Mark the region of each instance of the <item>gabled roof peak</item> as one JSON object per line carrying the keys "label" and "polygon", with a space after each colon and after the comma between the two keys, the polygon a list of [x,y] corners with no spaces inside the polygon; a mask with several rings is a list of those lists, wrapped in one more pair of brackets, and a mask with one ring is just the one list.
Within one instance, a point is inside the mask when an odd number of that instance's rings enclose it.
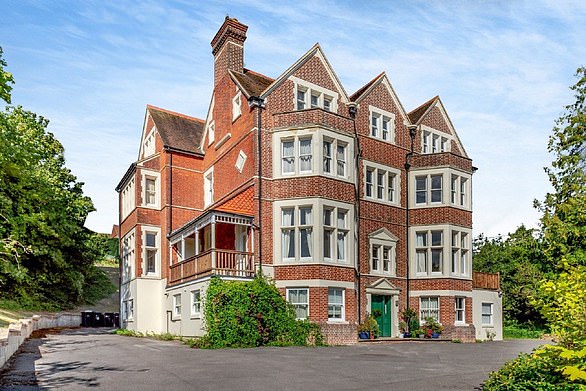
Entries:
{"label": "gabled roof peak", "polygon": [[425,115],[435,104],[436,102],[440,100],[439,95],[437,95],[432,98],[419,106],[407,114],[412,124],[419,124],[419,122]]}

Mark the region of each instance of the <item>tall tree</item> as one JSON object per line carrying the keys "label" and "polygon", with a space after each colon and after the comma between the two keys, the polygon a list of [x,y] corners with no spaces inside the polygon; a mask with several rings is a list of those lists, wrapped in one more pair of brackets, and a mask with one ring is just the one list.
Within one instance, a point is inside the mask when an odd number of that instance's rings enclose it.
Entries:
{"label": "tall tree", "polygon": [[500,273],[501,281],[501,288],[503,292],[503,309],[505,321],[541,327],[545,325],[545,321],[536,307],[532,304],[531,299],[539,288],[541,281],[547,273],[552,270],[552,266],[543,252],[543,240],[536,229],[528,229],[522,225],[505,239],[500,236],[495,238],[487,238],[482,235],[475,239],[473,261],[474,271]]}
{"label": "tall tree", "polygon": [[[84,288],[96,274],[93,262],[95,255],[88,244],[91,232],[83,227],[88,213],[94,210],[91,200],[83,194],[82,185],[65,165],[64,149],[60,142],[47,130],[48,120],[20,107],[7,106],[0,114],[0,296],[19,297],[26,302],[43,302],[66,308],[83,300]],[[0,58],[0,93],[3,100],[9,103],[12,78],[4,69],[5,62]]]}
{"label": "tall tree", "polygon": [[548,151],[554,154],[554,160],[550,166],[545,168],[554,192],[547,193],[543,202],[535,201],[535,205],[544,214],[541,220],[545,237],[547,254],[553,258],[558,259],[567,254],[583,253],[586,248],[586,68],[582,67],[577,70],[576,76],[578,80],[576,84],[570,88],[575,92],[575,103],[565,106],[565,111],[557,121],[549,140]]}

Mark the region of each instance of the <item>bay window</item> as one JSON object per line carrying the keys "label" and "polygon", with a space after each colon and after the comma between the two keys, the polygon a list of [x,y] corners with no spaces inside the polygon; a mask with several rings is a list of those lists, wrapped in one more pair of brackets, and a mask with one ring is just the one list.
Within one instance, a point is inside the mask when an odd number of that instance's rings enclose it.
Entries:
{"label": "bay window", "polygon": [[319,128],[317,129],[287,130],[273,133],[273,174],[275,178],[279,178],[294,176],[321,175],[352,182],[354,173],[354,156],[353,139],[349,136],[336,133],[329,130]]}
{"label": "bay window", "polygon": [[365,183],[364,194],[366,198],[381,202],[397,204],[399,203],[399,192],[398,179],[400,174],[399,170],[384,166],[371,162],[364,162],[364,171],[365,175],[364,182]]}
{"label": "bay window", "polygon": [[437,225],[424,227],[419,226],[411,228],[411,235],[413,242],[413,246],[410,250],[413,258],[412,263],[413,276],[424,277],[450,276],[470,278],[471,249],[470,245],[471,230],[467,228],[457,227],[454,229],[449,225]]}
{"label": "bay window", "polygon": [[279,222],[276,227],[274,240],[275,248],[275,254],[280,254],[282,262],[334,262],[340,264],[348,264],[353,253],[353,244],[351,235],[353,218],[353,211],[350,205],[332,201],[323,201],[319,199],[307,199],[299,201],[277,201],[274,208],[275,214],[274,221]]}

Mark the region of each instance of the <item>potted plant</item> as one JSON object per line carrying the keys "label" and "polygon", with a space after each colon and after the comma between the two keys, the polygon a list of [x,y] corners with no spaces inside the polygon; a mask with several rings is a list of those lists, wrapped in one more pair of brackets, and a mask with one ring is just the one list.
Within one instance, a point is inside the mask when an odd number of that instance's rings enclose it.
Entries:
{"label": "potted plant", "polygon": [[410,308],[403,311],[403,320],[407,326],[406,332],[404,333],[405,339],[416,335],[413,331],[419,328],[419,324],[418,315],[416,311]]}
{"label": "potted plant", "polygon": [[426,317],[425,319],[425,323],[423,327],[425,334],[427,338],[439,338],[439,336],[443,330],[443,326],[437,322],[434,318],[430,317]]}
{"label": "potted plant", "polygon": [[359,338],[362,339],[369,339],[367,338],[373,339],[378,336],[380,331],[378,324],[373,316],[369,315],[358,327]]}
{"label": "potted plant", "polygon": [[405,321],[401,321],[399,322],[400,334],[401,338],[405,338],[405,334],[409,333],[408,332],[408,326],[406,322]]}

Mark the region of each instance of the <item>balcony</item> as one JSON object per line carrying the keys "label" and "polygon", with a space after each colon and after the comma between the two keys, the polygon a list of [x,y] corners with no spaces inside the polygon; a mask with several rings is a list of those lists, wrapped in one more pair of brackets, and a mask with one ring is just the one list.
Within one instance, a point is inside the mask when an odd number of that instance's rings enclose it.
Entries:
{"label": "balcony", "polygon": [[499,291],[500,289],[500,273],[493,273],[473,272],[473,289],[485,289]]}
{"label": "balcony", "polygon": [[216,250],[209,250],[170,266],[170,273],[169,284],[176,284],[211,275],[215,275],[241,277],[253,277],[255,273],[253,253],[231,250]]}
{"label": "balcony", "polygon": [[252,217],[216,211],[209,211],[170,234],[170,253],[171,257],[168,278],[168,284],[173,285],[212,275],[249,278],[253,277],[256,273],[253,253],[248,250],[254,248]]}

